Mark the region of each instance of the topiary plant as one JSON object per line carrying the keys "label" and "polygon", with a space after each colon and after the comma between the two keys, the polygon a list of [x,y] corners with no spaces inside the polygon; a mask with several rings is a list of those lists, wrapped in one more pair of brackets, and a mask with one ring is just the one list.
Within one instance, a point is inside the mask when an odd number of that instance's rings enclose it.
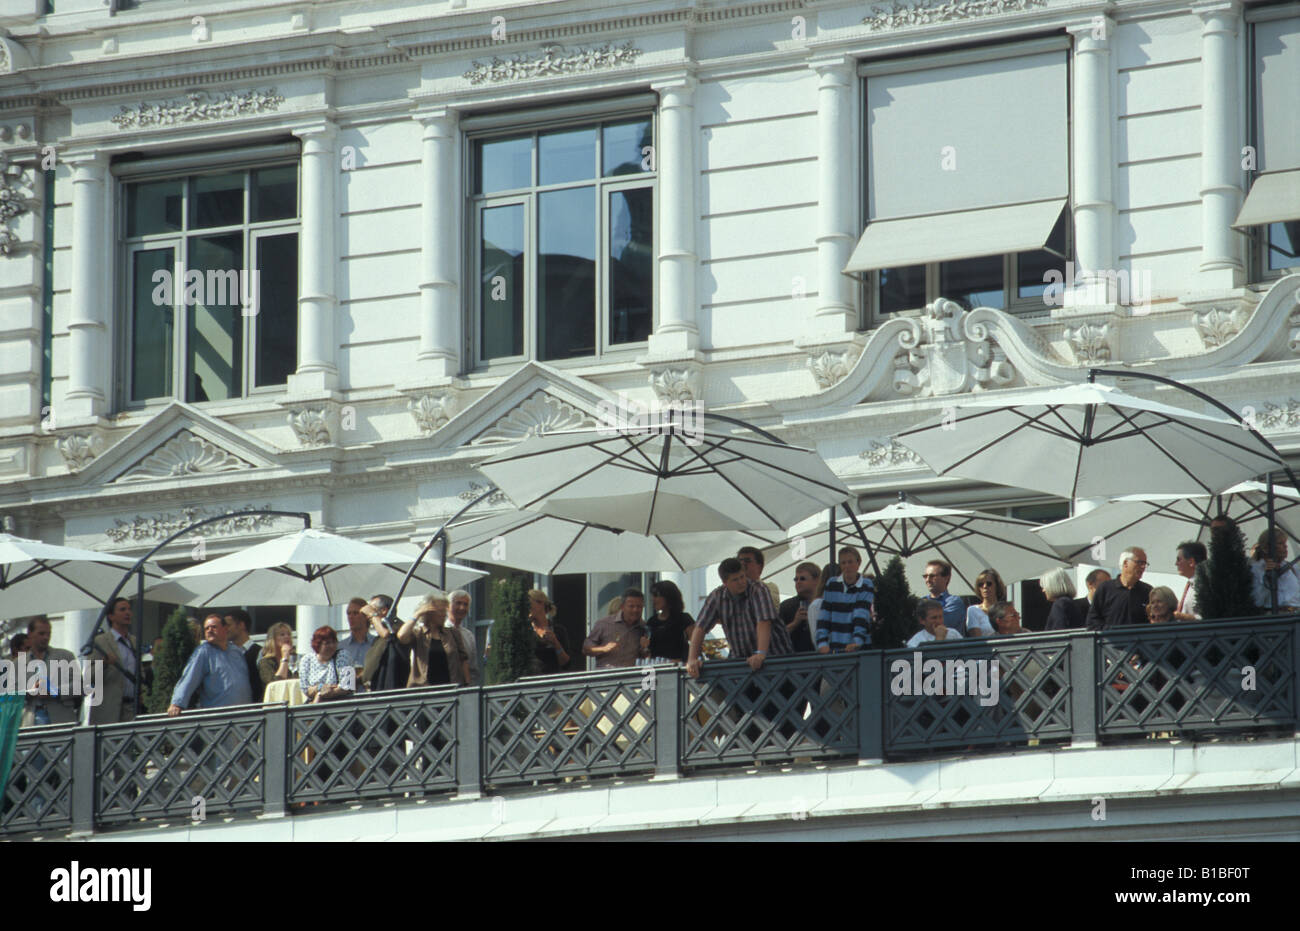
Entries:
{"label": "topiary plant", "polygon": [[1245,551],[1245,541],[1235,522],[1225,518],[1222,526],[1211,529],[1208,561],[1197,566],[1194,585],[1197,599],[1197,610],[1204,619],[1249,617],[1267,609],[1267,606],[1257,606],[1254,601],[1253,589],[1254,579]]}
{"label": "topiary plant", "polygon": [[166,713],[172,693],[183,672],[190,657],[197,647],[184,607],[178,607],[164,625],[161,634],[163,642],[160,651],[153,657],[153,683],[144,700],[145,710],[150,713]]}
{"label": "topiary plant", "polygon": [[884,571],[875,581],[875,611],[880,624],[873,646],[888,648],[902,647],[916,630],[915,609],[918,599],[911,591],[907,581],[902,559],[895,554]]}
{"label": "topiary plant", "polygon": [[535,653],[536,638],[529,622],[529,608],[528,585],[521,577],[513,576],[501,580],[493,586],[490,604],[494,620],[491,635],[491,650],[486,671],[486,681],[489,685],[507,683],[537,672]]}

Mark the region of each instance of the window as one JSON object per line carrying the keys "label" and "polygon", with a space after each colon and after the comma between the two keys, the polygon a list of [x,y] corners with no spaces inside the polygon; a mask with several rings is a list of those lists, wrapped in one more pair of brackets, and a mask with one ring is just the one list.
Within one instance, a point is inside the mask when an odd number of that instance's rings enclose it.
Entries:
{"label": "window", "polygon": [[547,361],[586,357],[644,342],[652,332],[654,299],[654,181],[653,118],[649,115],[620,115],[598,122],[571,123],[500,135],[471,138],[471,214],[473,218],[474,316],[474,357],[478,363],[531,358]]}
{"label": "window", "polygon": [[1016,310],[1042,309],[1049,272],[1064,277],[1066,257],[1070,254],[1068,77],[1066,40],[1055,38],[1013,45],[979,48],[899,61],[872,62],[859,69],[866,78],[866,228],[845,271],[864,276],[875,316],[919,308],[943,296],[969,309],[988,307]]}
{"label": "window", "polygon": [[127,163],[118,173],[133,176],[122,182],[120,214],[124,249],[125,317],[121,394],[127,404],[167,398],[196,402],[227,400],[284,384],[296,365],[300,214],[297,160],[188,173],[138,176],[142,166]]}
{"label": "window", "polygon": [[1251,281],[1270,279],[1300,269],[1300,136],[1296,128],[1296,88],[1300,86],[1300,6],[1263,8],[1251,14],[1259,18],[1251,27],[1251,86],[1250,135],[1256,156],[1250,191],[1233,226],[1252,237]]}

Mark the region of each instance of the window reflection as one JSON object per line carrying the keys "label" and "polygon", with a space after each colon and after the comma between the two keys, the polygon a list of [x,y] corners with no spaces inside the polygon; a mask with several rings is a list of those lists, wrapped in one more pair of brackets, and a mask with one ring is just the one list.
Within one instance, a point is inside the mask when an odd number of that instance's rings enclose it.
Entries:
{"label": "window reflection", "polygon": [[919,308],[925,306],[925,266],[910,266],[898,268],[882,269],[879,273],[879,305],[881,313],[887,313]]}
{"label": "window reflection", "polygon": [[983,307],[1000,308],[1004,307],[1003,272],[1002,256],[991,256],[940,263],[940,296],[952,300],[967,310]]}
{"label": "window reflection", "polygon": [[524,308],[524,206],[519,204],[484,209],[481,214],[480,269],[480,344],[486,357],[518,356],[524,353],[523,334]]}
{"label": "window reflection", "polygon": [[595,258],[596,204],[594,187],[582,187],[539,194],[538,313],[538,333],[542,359],[546,361],[593,354],[595,350],[595,298],[596,276]]}
{"label": "window reflection", "polygon": [[647,187],[611,193],[609,201],[609,254],[610,297],[608,339],[611,345],[647,340],[651,332],[653,299],[652,191]]}

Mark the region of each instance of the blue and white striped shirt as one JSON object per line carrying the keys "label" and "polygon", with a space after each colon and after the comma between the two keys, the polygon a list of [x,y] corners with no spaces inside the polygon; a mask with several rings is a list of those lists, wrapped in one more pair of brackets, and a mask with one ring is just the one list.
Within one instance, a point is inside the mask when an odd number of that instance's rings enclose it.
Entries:
{"label": "blue and white striped shirt", "polygon": [[832,653],[843,652],[848,643],[855,643],[860,649],[870,644],[871,607],[874,600],[874,583],[870,578],[860,575],[852,585],[847,585],[841,575],[831,578],[826,584],[822,598],[822,604],[817,621],[817,647],[829,646]]}

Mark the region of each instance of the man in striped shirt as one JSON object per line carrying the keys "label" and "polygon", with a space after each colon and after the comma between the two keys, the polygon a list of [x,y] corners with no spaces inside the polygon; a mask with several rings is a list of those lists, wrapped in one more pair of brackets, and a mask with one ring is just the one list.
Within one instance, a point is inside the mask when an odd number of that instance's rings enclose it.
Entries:
{"label": "man in striped shirt", "polygon": [[762,667],[765,656],[791,654],[793,650],[789,634],[784,625],[776,621],[777,612],[769,591],[763,583],[749,579],[742,564],[737,558],[727,558],[720,564],[718,572],[723,584],[711,592],[698,614],[690,645],[687,667],[687,674],[697,679],[700,672],[700,655],[705,634],[721,621],[728,642],[731,659],[746,658],[751,669],[757,671]]}
{"label": "man in striped shirt", "polygon": [[874,600],[874,585],[871,579],[860,575],[861,557],[854,547],[843,547],[839,552],[840,575],[830,579],[826,584],[817,625],[817,645],[819,654],[852,652],[869,646],[872,605]]}

